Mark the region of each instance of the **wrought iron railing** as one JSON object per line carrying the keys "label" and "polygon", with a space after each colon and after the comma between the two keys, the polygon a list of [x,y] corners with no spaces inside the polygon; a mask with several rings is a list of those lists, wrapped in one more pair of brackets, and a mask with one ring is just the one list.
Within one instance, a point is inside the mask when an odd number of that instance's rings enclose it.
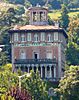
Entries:
{"label": "wrought iron railing", "polygon": [[56,64],[57,62],[58,61],[54,58],[55,59],[15,59],[14,65],[15,64]]}

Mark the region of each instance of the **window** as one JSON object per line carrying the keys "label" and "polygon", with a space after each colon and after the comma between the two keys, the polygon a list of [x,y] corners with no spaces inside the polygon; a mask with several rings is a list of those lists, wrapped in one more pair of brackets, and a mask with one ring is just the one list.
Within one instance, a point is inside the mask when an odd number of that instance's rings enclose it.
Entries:
{"label": "window", "polygon": [[41,41],[45,41],[45,33],[41,33]]}
{"label": "window", "polygon": [[48,34],[47,39],[48,37],[48,42],[51,42],[51,34]]}
{"label": "window", "polygon": [[25,34],[21,34],[21,41],[24,42],[25,40]]}
{"label": "window", "polygon": [[47,59],[52,59],[52,53],[51,52],[47,52]]}
{"label": "window", "polygon": [[54,40],[57,41],[58,39],[58,32],[55,32],[54,35]]}
{"label": "window", "polygon": [[39,41],[38,34],[35,34],[34,36],[34,40],[35,42]]}
{"label": "window", "polygon": [[31,33],[28,33],[27,36],[27,41],[31,41]]}
{"label": "window", "polygon": [[20,59],[26,59],[26,54],[24,50],[21,50],[20,53]]}
{"label": "window", "polygon": [[37,22],[35,21],[37,21],[37,16],[36,12],[33,12],[33,21]]}
{"label": "window", "polygon": [[18,33],[14,33],[14,41],[18,41]]}
{"label": "window", "polygon": [[36,52],[34,52],[34,59],[39,59],[39,54]]}

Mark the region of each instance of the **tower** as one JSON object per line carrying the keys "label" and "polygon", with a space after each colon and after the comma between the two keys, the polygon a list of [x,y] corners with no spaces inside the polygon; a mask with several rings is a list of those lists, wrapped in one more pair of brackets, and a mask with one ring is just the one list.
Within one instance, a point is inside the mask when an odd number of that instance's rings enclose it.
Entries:
{"label": "tower", "polygon": [[46,8],[39,7],[41,6],[37,4],[37,5],[38,6],[29,8],[30,18],[30,22],[29,20],[30,25],[48,25],[48,17],[47,19],[48,9]]}
{"label": "tower", "polygon": [[50,25],[48,23],[48,17],[47,19],[48,10],[47,8],[41,7],[38,5],[35,7],[33,7],[29,8],[29,16],[30,18],[29,25],[21,26],[15,26],[15,28],[10,30],[9,31],[10,36],[11,40],[12,50],[12,61],[13,71],[16,71],[16,73],[18,69],[20,69],[24,72],[30,72],[30,70],[34,70],[36,73],[36,68],[39,71],[41,78],[50,80],[55,81],[56,79],[56,81],[63,76],[64,69],[65,63],[65,51],[67,39],[68,37],[64,29],[60,28],[58,24],[54,25],[56,26]]}

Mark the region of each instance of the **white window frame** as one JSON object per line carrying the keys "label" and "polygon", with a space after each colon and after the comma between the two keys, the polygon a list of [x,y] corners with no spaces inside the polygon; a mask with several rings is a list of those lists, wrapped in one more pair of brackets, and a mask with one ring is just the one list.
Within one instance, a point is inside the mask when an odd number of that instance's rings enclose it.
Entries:
{"label": "white window frame", "polygon": [[52,59],[52,52],[47,52],[46,55],[47,60],[48,59]]}
{"label": "white window frame", "polygon": [[21,42],[24,42],[25,40],[25,34],[21,34]]}
{"label": "white window frame", "polygon": [[34,36],[34,42],[38,42],[39,41],[39,37],[37,33],[35,33]]}
{"label": "white window frame", "polygon": [[27,41],[31,41],[31,33],[28,33],[27,36]]}
{"label": "white window frame", "polygon": [[47,36],[48,42],[51,42],[51,34],[48,34]]}
{"label": "white window frame", "polygon": [[41,34],[41,41],[45,41],[45,33],[43,31]]}
{"label": "white window frame", "polygon": [[[21,50],[20,53],[20,59],[26,59],[26,54],[25,50]],[[23,53],[23,54],[22,55],[22,53]]]}
{"label": "white window frame", "polygon": [[19,37],[18,39],[18,33],[14,33],[14,41],[18,41]]}
{"label": "white window frame", "polygon": [[54,32],[54,40],[57,41],[58,41],[58,32]]}

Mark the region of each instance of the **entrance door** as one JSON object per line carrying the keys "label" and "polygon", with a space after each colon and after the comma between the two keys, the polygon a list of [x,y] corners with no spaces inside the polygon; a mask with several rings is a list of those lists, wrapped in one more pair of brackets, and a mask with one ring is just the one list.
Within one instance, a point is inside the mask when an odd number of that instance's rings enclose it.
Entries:
{"label": "entrance door", "polygon": [[34,59],[39,59],[39,54],[35,52],[34,53]]}
{"label": "entrance door", "polygon": [[35,58],[36,60],[37,58],[37,54],[34,54]]}

